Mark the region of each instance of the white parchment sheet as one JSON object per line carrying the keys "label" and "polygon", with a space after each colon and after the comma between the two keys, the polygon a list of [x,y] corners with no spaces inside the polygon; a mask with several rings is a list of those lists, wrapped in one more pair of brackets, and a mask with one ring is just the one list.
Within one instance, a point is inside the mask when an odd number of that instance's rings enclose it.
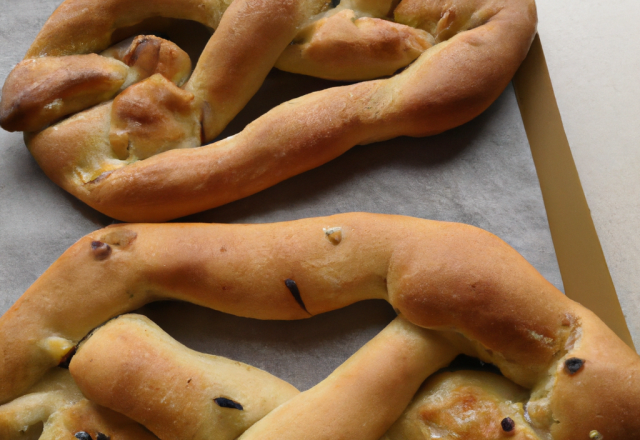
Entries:
{"label": "white parchment sheet", "polygon": [[[510,86],[483,115],[466,125],[434,137],[417,139],[401,138],[381,143],[356,147],[334,161],[247,198],[213,210],[186,218],[181,221],[248,223],[272,222],[354,211],[400,214],[430,219],[468,223],[485,229],[499,236],[516,249],[552,283],[562,290],[562,284],[534,166],[512,87]],[[181,341],[198,350],[225,356],[264,368],[304,390],[318,382],[380,330],[395,315],[386,303],[371,301],[304,321],[292,322],[263,322],[233,317],[187,304],[161,303],[145,307],[144,312]],[[111,219],[89,208],[51,183],[40,170],[25,148],[21,133],[0,132],[0,313],[4,313],[32,282],[69,246],[85,234],[112,223]],[[0,19],[0,82],[21,58],[43,23],[59,1],[29,1],[7,3]],[[248,106],[221,136],[230,135],[278,103],[329,85],[325,82],[274,71]]]}

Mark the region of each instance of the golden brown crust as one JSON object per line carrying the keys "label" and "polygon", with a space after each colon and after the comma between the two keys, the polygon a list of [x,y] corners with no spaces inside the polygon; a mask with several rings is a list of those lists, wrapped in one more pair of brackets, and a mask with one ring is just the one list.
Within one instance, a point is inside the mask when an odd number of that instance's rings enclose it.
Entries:
{"label": "golden brown crust", "polygon": [[[201,114],[194,95],[176,86],[159,73],[154,75],[128,88],[114,99],[111,108],[111,121],[109,137],[111,147],[117,158],[129,162],[146,159],[162,152],[157,148],[172,149],[199,147],[200,125]],[[164,139],[163,145],[155,142],[156,136]]]}
{"label": "golden brown crust", "polygon": [[[622,439],[640,430],[640,419],[628,416],[640,405],[640,358],[591,313],[562,295],[510,247],[493,235],[469,226],[394,216],[366,214],[345,214],[336,216],[264,225],[117,225],[88,235],[63,254],[0,320],[0,332],[7,337],[0,340],[0,395],[3,402],[17,395],[63,358],[64,354],[92,328],[114,316],[159,299],[176,298],[238,315],[262,319],[301,319],[369,298],[385,298],[411,323],[436,330],[457,332],[464,338],[454,342],[457,349],[497,365],[510,380],[533,390],[527,406],[533,427],[552,432],[556,440],[572,440],[595,429],[608,439]],[[581,368],[570,374],[566,362],[574,358],[582,360]],[[291,292],[295,283],[299,298]]]}
{"label": "golden brown crust", "polygon": [[147,1],[114,0],[99,2],[93,0],[75,0],[63,2],[54,12],[44,25],[26,54],[25,58],[33,58],[45,56],[62,56],[80,53],[88,53],[102,51],[115,42],[110,39],[117,29],[134,25],[150,17],[173,17],[201,22],[214,29],[218,27],[223,13],[230,2],[225,0],[182,0],[178,2],[171,0]]}
{"label": "golden brown crust", "polygon": [[[145,151],[156,156],[126,154],[125,148],[138,131],[109,119],[101,120],[93,108],[71,123],[64,121],[27,138],[28,147],[44,171],[59,185],[99,211],[126,221],[162,221],[207,209],[244,197],[333,159],[351,147],[403,135],[422,136],[438,133],[466,122],[481,113],[502,92],[526,54],[535,32],[536,20],[534,0],[462,0],[438,2],[429,0],[342,1],[339,7],[325,12],[327,0],[235,1],[228,8],[225,0],[164,0],[159,2],[101,1],[99,14],[89,15],[88,0],[68,0],[51,16],[26,56],[60,56],[106,50],[116,29],[156,15],[196,20],[216,29],[189,80],[182,87],[192,100],[190,117],[161,105],[162,119],[153,118],[139,131],[144,133]],[[391,73],[412,63],[408,68],[392,78],[330,89],[285,103],[262,116],[236,136],[193,151],[166,151],[198,146],[215,138],[254,94],[274,64],[291,71],[340,79],[366,79]],[[155,99],[139,100],[136,115],[156,113]],[[189,118],[188,127],[166,133],[154,129],[174,118],[170,126],[180,126]],[[3,106],[11,107],[12,93],[3,94]],[[59,155],[60,144],[73,154]],[[168,94],[175,86],[166,83]],[[90,32],[75,32],[90,27]]]}
{"label": "golden brown crust", "polygon": [[300,32],[292,43],[283,51],[275,65],[279,69],[294,73],[299,73],[332,80],[361,80],[393,75],[396,71],[408,65],[432,45],[433,39],[427,32],[400,24],[376,18],[365,17],[357,18],[354,10],[341,8],[340,12],[316,21]]}
{"label": "golden brown crust", "polygon": [[42,129],[68,115],[85,110],[95,105],[111,99],[119,92],[131,85],[156,73],[179,85],[187,79],[191,69],[191,64],[188,55],[173,43],[154,36],[141,36],[125,40],[98,55],[92,54],[34,58],[25,59],[12,70],[3,87],[3,98],[0,108],[0,125],[11,131],[35,132]]}
{"label": "golden brown crust", "polygon": [[181,85],[187,80],[191,70],[191,60],[186,53],[172,42],[153,36],[138,36],[123,41],[101,53],[105,57],[112,57],[123,62],[135,70],[136,79],[127,79],[129,84],[157,73],[161,75],[177,85]]}

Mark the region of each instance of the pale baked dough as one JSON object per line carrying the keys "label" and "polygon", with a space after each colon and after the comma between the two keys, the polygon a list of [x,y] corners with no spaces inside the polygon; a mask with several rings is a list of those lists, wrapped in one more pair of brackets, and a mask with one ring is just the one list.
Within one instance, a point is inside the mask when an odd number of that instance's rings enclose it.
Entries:
{"label": "pale baked dough", "polygon": [[221,357],[201,354],[188,349],[175,341],[147,318],[139,315],[126,315],[110,321],[85,338],[69,367],[75,378],[75,383],[67,370],[60,368],[52,369],[46,377],[22,396],[0,407],[0,439],[5,440],[57,440],[72,439],[77,433],[87,433],[95,440],[122,440],[185,439],[233,440],[276,407],[300,393],[295,387],[257,368]]}
{"label": "pale baked dough", "polygon": [[529,397],[528,391],[493,373],[474,371],[457,371],[440,373],[429,378],[420,389],[406,409],[381,440],[428,440],[432,439],[449,440],[494,440],[498,439],[521,440],[542,440],[546,438],[543,432],[540,437],[528,424],[525,404]]}
{"label": "pale baked dough", "polygon": [[220,440],[234,440],[248,428],[275,408],[298,394],[298,390],[288,383],[254,367],[221,357],[201,354],[187,348],[173,339],[147,318],[139,315],[125,315],[112,320],[97,330],[80,345],[70,364],[70,371],[85,396],[94,402],[126,415],[146,427],[161,439]]}
{"label": "pale baked dough", "polygon": [[[96,329],[82,341],[70,363],[70,371],[80,387],[82,395],[65,370],[56,369],[26,395],[0,407],[0,433],[3,439],[70,439],[74,434],[87,433],[98,439],[123,440],[155,437],[125,417],[99,406],[95,402],[132,418],[165,440],[198,439],[232,440],[251,426],[241,439],[296,439],[425,440],[435,438],[446,440],[494,440],[502,437],[520,440],[541,440],[527,422],[524,404],[530,395],[526,390],[495,374],[465,371],[433,375],[415,394],[422,381],[455,358],[457,350],[444,335],[412,325],[399,317],[318,385],[301,394],[288,384],[252,367],[222,358],[195,353],[174,341],[147,318],[137,315],[123,315]],[[38,438],[37,424],[45,421],[43,434]]]}
{"label": "pale baked dough", "polygon": [[259,225],[216,225],[194,224],[149,225],[117,225],[90,234],[66,251],[0,320],[0,401],[16,398],[60,361],[91,329],[117,315],[156,300],[174,298],[242,316],[264,319],[301,319],[369,298],[387,299],[403,318],[415,325],[441,332],[457,350],[497,365],[508,379],[532,391],[526,406],[532,427],[558,440],[583,439],[595,430],[608,439],[628,439],[640,431],[640,419],[634,416],[640,404],[640,358],[592,313],[565,297],[509,246],[489,233],[469,226],[396,216],[365,214],[345,214],[329,217]]}
{"label": "pale baked dough", "polygon": [[[23,60],[6,79],[0,105],[0,123],[6,130],[25,130],[27,146],[45,173],[60,186],[102,213],[125,221],[162,221],[209,209],[249,195],[329,161],[354,146],[396,137],[432,135],[465,123],[486,109],[501,93],[524,58],[535,33],[537,17],[533,0],[345,0],[331,10],[329,0],[235,0],[230,6],[228,0],[67,0],[51,15]],[[273,65],[289,71],[335,79],[370,79],[403,71],[395,76],[327,89],[286,102],[257,119],[237,135],[198,149],[203,143],[211,142],[256,92]],[[195,20],[215,30],[190,77],[187,55],[171,42],[147,35],[109,49],[119,30],[158,16]]]}
{"label": "pale baked dough", "polygon": [[79,433],[86,433],[94,440],[158,440],[147,429],[123,415],[95,404],[84,398],[68,371],[60,368],[50,371],[40,382],[21,397],[0,406],[0,439],[5,440],[73,440],[79,438],[74,436]]}
{"label": "pale baked dough", "polygon": [[270,413],[246,431],[238,440],[287,440],[306,439],[320,440],[343,439],[378,440],[400,415],[424,380],[440,368],[444,367],[455,357],[457,350],[446,338],[436,332],[420,328],[398,317],[327,377],[317,385],[293,398]]}
{"label": "pale baked dough", "polygon": [[[448,364],[455,357],[456,349],[437,333],[417,327],[399,317],[317,386],[301,394],[290,385],[252,367],[239,368],[236,362],[195,353],[180,346],[144,317],[126,314],[102,326],[80,345],[70,364],[70,371],[84,394],[93,401],[122,413],[144,425],[163,439],[200,439],[233,440],[254,424],[240,439],[297,439],[325,438],[378,439],[407,405],[422,382],[432,373]],[[214,400],[223,396],[233,401],[240,408],[221,408]]]}

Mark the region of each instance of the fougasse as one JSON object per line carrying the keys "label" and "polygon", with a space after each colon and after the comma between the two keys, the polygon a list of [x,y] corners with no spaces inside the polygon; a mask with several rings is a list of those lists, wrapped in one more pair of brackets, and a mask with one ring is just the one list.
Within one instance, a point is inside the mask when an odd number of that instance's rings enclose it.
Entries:
{"label": "fougasse", "polygon": [[[100,212],[124,221],[163,221],[205,210],[254,194],[281,181],[330,161],[354,146],[402,136],[428,136],[461,125],[484,111],[503,91],[525,57],[536,31],[537,16],[534,0],[343,0],[335,7],[327,0],[100,0],[67,0],[50,16],[23,60],[14,68],[4,84],[0,109],[0,126],[9,131],[26,131],[26,145],[42,169],[55,183]],[[253,96],[274,66],[285,71],[354,83],[326,89],[285,102],[258,118],[236,135],[210,144]],[[189,56],[173,43],[155,36],[137,35],[123,41],[114,41],[123,28],[131,29],[153,16],[197,21],[215,30],[192,72]]]}

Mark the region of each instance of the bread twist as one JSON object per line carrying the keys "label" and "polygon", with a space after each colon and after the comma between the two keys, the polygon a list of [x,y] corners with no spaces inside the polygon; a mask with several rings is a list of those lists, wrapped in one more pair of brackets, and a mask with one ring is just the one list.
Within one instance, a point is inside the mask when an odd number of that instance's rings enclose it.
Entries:
{"label": "bread twist", "polygon": [[[535,33],[536,17],[534,0],[343,0],[337,8],[328,9],[328,0],[234,0],[169,0],[155,1],[103,0],[67,0],[58,8],[44,26],[22,62],[18,64],[5,83],[0,108],[0,124],[7,130],[26,130],[26,144],[46,174],[60,186],[102,213],[127,221],[161,221],[208,209],[249,195],[331,160],[354,146],[402,136],[427,136],[465,123],[483,111],[501,93],[524,58]],[[303,96],[276,107],[246,127],[241,133],[201,148],[194,148],[213,140],[258,89],[271,67],[333,79],[361,80],[389,75],[411,64],[393,77],[337,87]],[[191,74],[188,56],[172,43],[156,37],[142,36],[109,48],[120,28],[133,26],[155,16],[195,20],[216,30]]]}
{"label": "bread twist", "polygon": [[86,333],[107,319],[153,301],[172,297],[237,315],[262,319],[301,319],[369,298],[387,299],[403,318],[415,325],[439,331],[460,351],[497,365],[506,377],[532,391],[526,406],[532,427],[558,440],[587,438],[595,430],[608,439],[625,439],[640,431],[640,420],[633,416],[640,403],[640,358],[592,313],[565,297],[510,247],[491,234],[469,226],[394,216],[363,214],[346,214],[329,217],[260,225],[118,225],[90,234],[66,251],[0,320],[0,400],[6,401],[17,396],[63,359]]}

